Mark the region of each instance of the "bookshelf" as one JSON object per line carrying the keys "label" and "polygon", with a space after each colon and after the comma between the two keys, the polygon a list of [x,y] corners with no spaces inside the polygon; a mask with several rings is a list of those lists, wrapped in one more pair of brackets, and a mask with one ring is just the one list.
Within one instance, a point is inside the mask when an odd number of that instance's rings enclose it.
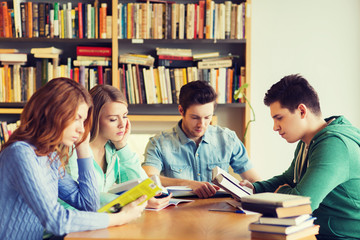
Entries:
{"label": "bookshelf", "polygon": [[[0,38],[0,45],[4,48],[14,48],[23,53],[30,53],[30,49],[34,47],[54,47],[62,49],[63,53],[60,57],[60,63],[65,64],[67,58],[76,59],[76,46],[80,45],[89,46],[103,46],[112,48],[112,61],[111,74],[114,87],[119,87],[119,75],[118,64],[119,54],[130,52],[132,53],[156,55],[155,50],[157,47],[168,48],[191,48],[194,53],[202,53],[214,51],[218,51],[222,54],[232,53],[239,56],[238,61],[239,65],[246,67],[246,82],[250,83],[250,40],[251,36],[250,25],[250,12],[251,0],[247,0],[246,29],[246,39],[159,39],[118,39],[118,12],[116,6],[120,3],[130,3],[136,1],[114,0],[100,0],[98,4],[107,3],[107,14],[111,16],[112,27],[111,28],[112,34],[111,38],[102,39],[96,38],[91,39],[85,38],[80,39],[78,38],[29,38],[25,37],[19,38]],[[133,104],[129,106],[129,110],[134,116],[138,116],[139,121],[146,116],[146,119],[154,119],[154,121],[173,121],[174,115],[178,115],[176,104]],[[217,122],[222,126],[222,116],[225,112],[230,119],[230,113],[234,111],[240,111],[242,120],[237,118],[232,120],[235,127],[229,126],[237,132],[239,136],[243,136],[245,123],[250,119],[251,113],[249,107],[243,103],[233,103],[229,104],[219,104],[217,107],[217,113],[220,109],[220,116],[218,115]],[[16,120],[21,112],[24,103],[0,103],[0,120],[7,121],[11,119]],[[59,0],[60,5],[71,1],[74,6],[79,2],[86,3],[94,3],[94,1],[72,1]],[[175,3],[198,3],[199,1],[190,0],[186,1],[182,0]],[[248,135],[244,143],[249,150],[249,130]],[[28,63],[35,61],[31,54],[28,54]],[[249,87],[245,92],[249,99],[250,90]],[[215,3],[222,3],[225,1],[220,1],[216,0]],[[245,2],[243,1],[231,1],[235,3]],[[43,2],[45,1],[35,0],[32,2]],[[239,127],[239,121],[243,126]],[[13,1],[6,1],[11,4]]]}

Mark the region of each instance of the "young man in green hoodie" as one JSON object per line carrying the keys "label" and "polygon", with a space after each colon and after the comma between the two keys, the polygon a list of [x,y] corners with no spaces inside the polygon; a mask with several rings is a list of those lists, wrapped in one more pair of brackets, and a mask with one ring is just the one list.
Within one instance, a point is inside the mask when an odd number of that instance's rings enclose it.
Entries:
{"label": "young man in green hoodie", "polygon": [[242,184],[253,188],[255,193],[266,192],[274,192],[307,196],[311,197],[311,206],[316,219],[315,224],[320,224],[318,239],[360,239],[360,130],[352,125],[349,121],[342,116],[335,116],[323,119],[320,108],[318,96],[315,91],[304,78],[298,75],[290,75],[283,78],[269,89],[264,98],[265,105],[269,106],[274,123],[273,129],[279,133],[287,142],[292,143],[299,141],[290,167],[282,174],[265,181],[256,182],[252,184],[244,182]]}

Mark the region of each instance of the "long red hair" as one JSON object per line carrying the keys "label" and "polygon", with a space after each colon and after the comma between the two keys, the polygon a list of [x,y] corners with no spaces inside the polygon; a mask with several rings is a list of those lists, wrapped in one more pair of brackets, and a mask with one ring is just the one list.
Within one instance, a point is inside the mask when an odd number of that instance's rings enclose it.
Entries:
{"label": "long red hair", "polygon": [[[17,141],[25,141],[31,144],[35,147],[35,151],[38,156],[45,156],[56,151],[61,163],[61,168],[67,164],[69,157],[69,148],[62,144],[63,130],[75,120],[78,107],[80,103],[86,103],[89,107],[87,118],[84,123],[84,127],[85,131],[82,138],[78,144],[84,141],[89,133],[92,123],[92,118],[93,106],[91,97],[85,88],[71,79],[61,77],[52,80],[35,92],[25,106],[21,115],[19,128],[14,131],[7,142],[2,146],[2,150],[11,144]],[[54,159],[50,159],[52,162]]]}

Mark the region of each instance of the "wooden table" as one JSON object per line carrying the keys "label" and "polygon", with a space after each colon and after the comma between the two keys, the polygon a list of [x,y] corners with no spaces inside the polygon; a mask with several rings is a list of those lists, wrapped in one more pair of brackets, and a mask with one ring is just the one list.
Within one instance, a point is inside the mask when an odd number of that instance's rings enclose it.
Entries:
{"label": "wooden table", "polygon": [[133,222],[122,226],[112,227],[105,229],[93,231],[70,233],[64,238],[67,240],[92,239],[158,239],[175,240],[182,239],[186,240],[193,239],[224,239],[229,240],[233,239],[240,240],[250,240],[251,238],[248,228],[249,223],[255,221],[259,218],[260,214],[250,215],[228,212],[221,212],[209,211],[209,209],[222,209],[224,208],[233,209],[230,205],[225,202],[231,198],[211,198],[209,199],[197,199],[193,202],[187,203],[182,203],[177,206],[171,206],[159,211],[150,211],[146,210],[140,218]]}

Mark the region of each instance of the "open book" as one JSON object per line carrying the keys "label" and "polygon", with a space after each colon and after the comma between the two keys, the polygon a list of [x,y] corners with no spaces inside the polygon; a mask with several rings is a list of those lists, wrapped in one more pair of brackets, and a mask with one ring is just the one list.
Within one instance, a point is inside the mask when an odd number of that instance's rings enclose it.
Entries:
{"label": "open book", "polygon": [[171,198],[168,204],[165,206],[164,207],[155,209],[156,208],[146,208],[146,210],[155,211],[159,211],[169,206],[176,206],[180,203],[183,203],[192,202],[195,200],[185,199],[179,199]]}
{"label": "open book", "polygon": [[[168,186],[166,188],[169,194],[172,193],[172,196],[175,197],[198,197],[193,191],[190,187],[184,186]],[[230,196],[229,193],[221,189],[217,191],[213,197],[225,197]]]}
{"label": "open book", "polygon": [[100,212],[104,212],[115,213],[120,211],[122,207],[135,200],[144,195],[148,196],[147,197],[145,201],[148,200],[156,195],[161,192],[161,188],[155,184],[153,180],[149,178],[147,178],[140,183],[136,185],[136,186],[125,192],[115,199],[102,207],[97,211]]}
{"label": "open book", "polygon": [[126,182],[121,183],[113,185],[109,190],[108,192],[110,193],[117,194],[119,195],[128,190],[134,187],[143,181],[143,179],[137,178],[138,179],[133,179]]}
{"label": "open book", "polygon": [[251,195],[253,191],[249,188],[244,186],[241,186],[239,183],[240,181],[222,169],[218,167],[216,167],[212,169],[212,183],[213,183],[226,191],[236,198],[236,199],[241,200],[242,197],[246,196]]}

